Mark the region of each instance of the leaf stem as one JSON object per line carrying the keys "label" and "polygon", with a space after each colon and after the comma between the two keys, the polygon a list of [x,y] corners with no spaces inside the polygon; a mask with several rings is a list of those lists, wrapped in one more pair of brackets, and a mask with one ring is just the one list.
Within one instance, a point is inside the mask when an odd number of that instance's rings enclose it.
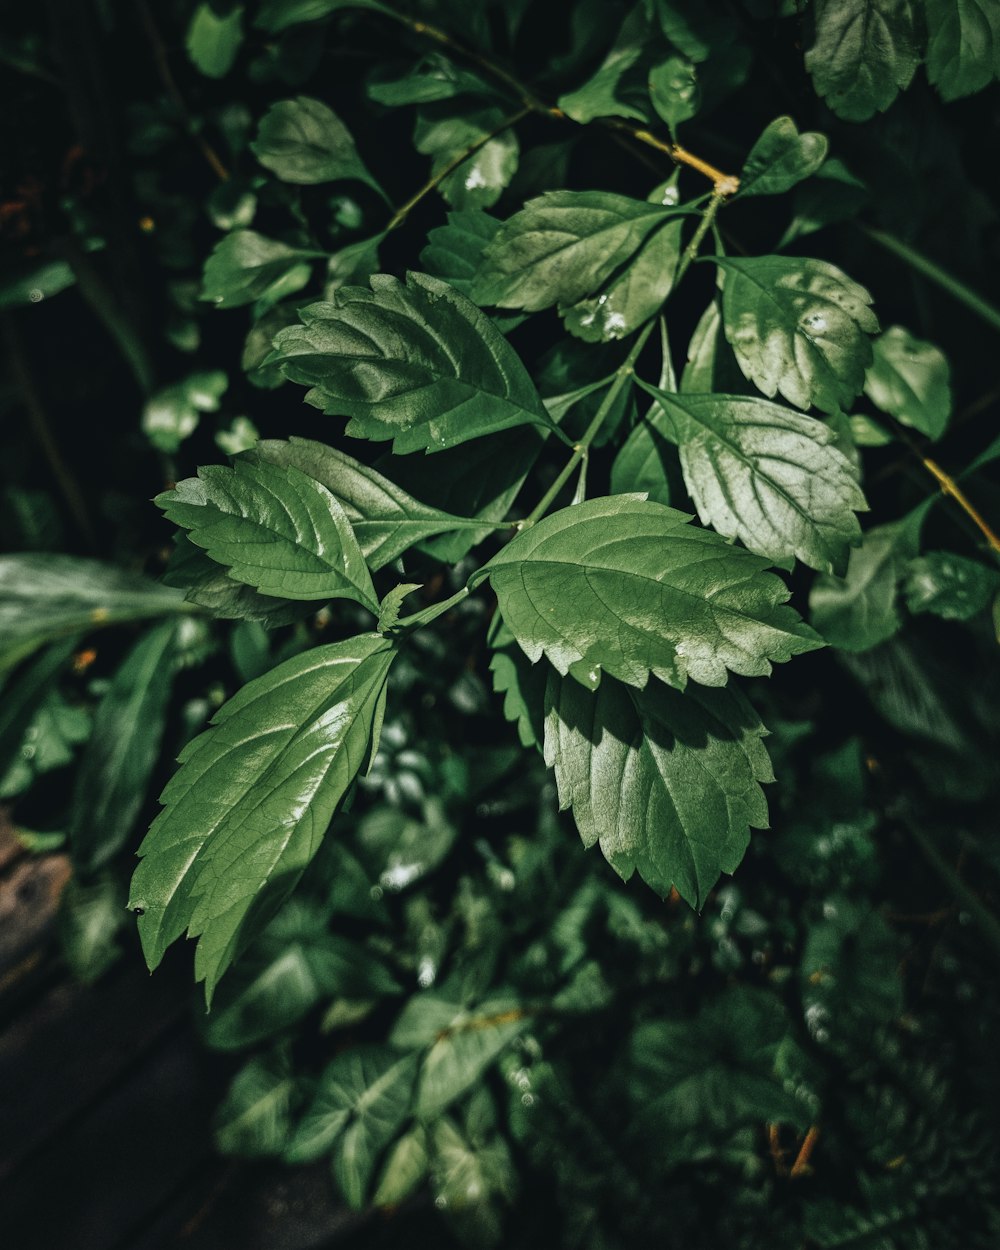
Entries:
{"label": "leaf stem", "polygon": [[468,584],[447,599],[434,604],[418,612],[405,617],[401,617],[390,627],[385,630],[387,635],[391,635],[404,628],[413,628],[427,624],[438,618],[467,597],[471,593]]}
{"label": "leaf stem", "polygon": [[443,180],[484,147],[498,135],[515,125],[531,113],[532,109],[526,105],[517,112],[506,117],[488,132],[445,164],[397,210],[385,228],[386,234],[403,224],[412,210],[419,202],[436,189]]}
{"label": "leaf stem", "polygon": [[564,467],[536,506],[518,528],[523,529],[532,525],[544,515],[573,473],[577,465],[588,455],[589,447],[623,388],[630,383],[634,372],[634,366],[655,324],[651,320],[640,332],[622,364],[616,372],[614,378],[597,411],[580,440],[575,444],[572,454]]}
{"label": "leaf stem", "polygon": [[886,232],[859,222],[857,227],[871,239],[906,262],[913,269],[941,287],[993,328],[1000,331],[1000,310],[954,276],[903,241]]}
{"label": "leaf stem", "polygon": [[703,213],[700,223],[682,255],[674,280],[674,287],[678,284],[696,257],[701,244],[708,231],[714,227],[715,218],[726,197],[730,193],[721,191],[717,187],[713,192]]}
{"label": "leaf stem", "polygon": [[[435,41],[453,53],[470,61],[513,92],[527,110],[562,121],[574,122],[563,110],[542,100],[522,81],[503,67],[475,50],[466,46],[441,29],[398,11],[381,3],[378,11],[404,25],[417,34]],[[668,156],[675,164],[686,166],[702,174],[712,181],[715,193],[724,198],[735,195],[741,182],[737,176],[725,173],[680,145],[660,138],[642,126],[614,117],[595,118],[601,128],[622,133]]]}
{"label": "leaf stem", "polygon": [[952,497],[981,532],[995,555],[1000,556],[1000,538],[971,502],[954,479],[948,474],[932,459],[918,452],[923,466],[935,479],[944,495]]}

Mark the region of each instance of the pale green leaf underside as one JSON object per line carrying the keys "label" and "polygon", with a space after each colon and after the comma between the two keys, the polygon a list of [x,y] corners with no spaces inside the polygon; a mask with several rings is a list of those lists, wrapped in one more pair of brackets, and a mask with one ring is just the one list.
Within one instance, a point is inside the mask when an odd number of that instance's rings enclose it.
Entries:
{"label": "pale green leaf underside", "polygon": [[692,685],[683,695],[654,681],[640,692],[608,679],[594,693],[551,672],[546,693],[545,760],[555,771],[561,808],[571,807],[585,846],[598,844],[614,870],[627,880],[635,871],[663,897],[673,887],[698,910],[721,872],[734,872],[748,846],[750,829],[767,827],[767,805],[759,783],[774,780],[762,739],[765,729],[745,699],[732,688],[711,690]]}
{"label": "pale green leaf underside", "polygon": [[558,670],[594,689],[605,671],[631,685],[643,687],[650,673],[682,690],[689,677],[707,686],[725,685],[727,670],[744,675],[768,675],[772,664],[822,644],[785,602],[789,591],[778,577],[766,571],[767,561],[728,544],[716,534],[691,525],[687,516],[670,508],[631,496],[614,496],[587,501],[559,511],[518,534],[473,580],[489,577],[508,627],[533,663],[544,654]]}
{"label": "pale green leaf underside", "polygon": [[908,86],[921,59],[913,3],[906,0],[815,0],[814,13],[815,39],[805,54],[805,64],[817,92],[838,116],[849,121],[865,121],[889,106],[900,90]]}
{"label": "pale green leaf underside", "polygon": [[525,423],[552,428],[538,393],[518,356],[484,313],[438,278],[410,273],[406,285],[385,274],[373,275],[370,288],[343,288],[335,293],[335,302],[314,304],[301,311],[304,325],[283,330],[276,338],[276,358],[288,379],[310,387],[306,400],[326,413],[349,416],[348,435],[377,440],[392,439],[395,453],[442,450]]}
{"label": "pale green leaf underside", "polygon": [[188,530],[192,541],[229,569],[230,576],[266,594],[295,600],[318,600],[348,596],[377,613],[377,599],[366,562],[342,506],[325,486],[296,468],[241,458],[232,466],[204,466],[198,476],[180,482],[175,489],[158,496],[157,501],[171,520]]}
{"label": "pale green leaf underside", "polygon": [[678,445],[684,479],[703,523],[728,538],[738,538],[748,549],[777,562],[796,558],[816,569],[833,572],[844,568],[848,547],[860,540],[861,530],[854,512],[868,509],[849,460],[834,446],[834,433],[822,422],[761,399],[734,395],[672,395],[647,386],[659,401],[659,422],[655,410],[650,419],[662,435]]}
{"label": "pale green leaf underside", "polygon": [[141,909],[139,931],[148,964],[155,968],[167,947],[185,931],[198,938],[196,977],[205,979],[208,996],[242,944],[244,926],[265,888],[277,899],[284,896],[313,857],[331,819],[372,749],[372,727],[394,652],[391,641],[373,634],[306,651],[245,686],[216,714],[212,726],[187,745],[180,756],[181,767],[160,796],[164,806],[139,849],[142,860],[132,881],[130,908]]}
{"label": "pale green leaf underside", "polygon": [[918,339],[901,326],[888,327],[873,343],[873,361],[867,371],[864,390],[866,394],[878,408],[936,441],[945,432],[951,411],[950,371],[947,359],[935,345]]}
{"label": "pale green leaf underside", "polygon": [[484,536],[494,528],[422,504],[374,469],[327,445],[298,437],[287,440],[262,440],[241,459],[295,468],[322,485],[335,497],[346,515],[365,559],[372,570],[380,569],[399,557],[415,543],[431,536],[457,530],[475,530],[477,538]]}
{"label": "pale green leaf underside", "polygon": [[753,258],[713,258],[727,273],[723,298],[723,327],[743,372],[769,399],[779,392],[799,408],[806,409],[813,405],[828,413],[847,409],[864,385],[865,371],[873,356],[868,336],[878,332],[878,321],[870,309],[871,295],[834,266],[814,259],[768,256]]}
{"label": "pale green leaf underside", "polygon": [[630,261],[652,232],[676,216],[674,210],[610,192],[554,191],[529,201],[524,208],[505,222],[484,251],[482,265],[472,287],[472,297],[482,304],[536,311],[559,303],[564,309],[598,292],[620,267]]}

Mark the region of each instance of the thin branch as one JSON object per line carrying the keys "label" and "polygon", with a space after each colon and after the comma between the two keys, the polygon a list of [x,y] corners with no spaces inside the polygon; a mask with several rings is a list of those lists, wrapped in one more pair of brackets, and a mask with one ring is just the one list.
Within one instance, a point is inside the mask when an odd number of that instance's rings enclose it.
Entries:
{"label": "thin branch", "polygon": [[526,106],[515,113],[505,118],[491,130],[444,165],[416,192],[397,210],[386,226],[387,233],[401,226],[416,205],[439,186],[441,182],[496,137],[516,124],[531,113],[531,108]]}
{"label": "thin branch", "polygon": [[808,1130],[804,1140],[790,1171],[790,1177],[796,1178],[807,1174],[811,1171],[810,1160],[820,1135],[820,1131],[818,1125],[812,1125]]}
{"label": "thin branch", "polygon": [[19,387],[32,432],[42,452],[73,519],[91,549],[96,548],[96,534],[83,493],[75,477],[65,461],[53,432],[39,392],[28,366],[25,350],[13,314],[4,312],[2,320],[4,336],[13,376]]}
{"label": "thin branch", "polygon": [[983,535],[994,554],[1000,557],[1000,538],[971,502],[952,477],[948,474],[931,458],[920,454],[922,466],[936,479],[943,494],[954,499]]}
{"label": "thin branch", "polygon": [[186,129],[217,177],[222,181],[228,181],[230,177],[229,171],[213,148],[200,132],[171,71],[166,49],[146,0],[138,0],[137,11],[150,45],[159,77],[168,95],[182,117]]}

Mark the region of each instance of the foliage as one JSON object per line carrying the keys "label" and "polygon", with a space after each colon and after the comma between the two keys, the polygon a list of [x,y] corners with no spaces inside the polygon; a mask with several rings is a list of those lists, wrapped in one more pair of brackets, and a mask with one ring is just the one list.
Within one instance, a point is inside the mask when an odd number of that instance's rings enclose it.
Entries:
{"label": "foliage", "polygon": [[[163,6],[82,5],[94,41],[77,60],[23,14],[2,55],[19,71],[9,99],[38,107],[2,217],[9,239],[0,279],[11,372],[2,404],[31,418],[7,438],[0,593],[0,793],[22,828],[66,837],[75,869],[58,928],[67,964],[86,981],[135,951],[125,894],[150,968],[186,933],[210,1009],[199,1025],[206,1046],[239,1058],[215,1128],[221,1152],[301,1163],[325,1157],[347,1205],[426,1215],[438,1244],[607,1247],[662,1241],[700,1246],[994,1246],[1000,1227],[996,1131],[981,1114],[1000,1091],[992,1047],[997,1026],[996,663],[1000,597],[993,370],[1000,313],[977,292],[998,238],[975,133],[995,123],[1000,21],[985,0],[639,1],[548,6],[435,0],[178,0]],[[70,135],[83,153],[34,167]]]}

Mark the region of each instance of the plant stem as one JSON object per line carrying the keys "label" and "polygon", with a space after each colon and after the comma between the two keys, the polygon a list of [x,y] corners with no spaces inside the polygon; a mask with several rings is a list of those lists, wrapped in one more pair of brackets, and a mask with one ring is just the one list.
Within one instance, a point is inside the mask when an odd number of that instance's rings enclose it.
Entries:
{"label": "plant stem", "polygon": [[942,853],[933,838],[929,835],[914,821],[907,820],[906,827],[931,865],[940,875],[961,905],[970,913],[996,955],[1000,957],[1000,920],[967,884],[956,869]]}
{"label": "plant stem", "polygon": [[713,228],[716,216],[728,193],[715,188],[703,213],[702,218],[695,232],[682,255],[674,280],[674,287],[678,284],[696,257],[701,243],[709,230]]}
{"label": "plant stem", "polygon": [[513,126],[531,113],[532,109],[526,106],[515,113],[505,118],[486,134],[469,146],[437,171],[428,181],[397,210],[386,226],[386,234],[403,224],[412,210],[422,199],[435,190],[444,179],[497,136]]}
{"label": "plant stem", "polygon": [[631,382],[635,363],[655,324],[651,320],[640,332],[624,361],[617,371],[611,384],[598,409],[579,442],[575,445],[571,456],[561,472],[526,519],[518,527],[524,529],[538,521],[545,513],[571,476],[579,462],[587,456],[590,444],[606,418],[623,387]]}
{"label": "plant stem", "polygon": [[[418,34],[438,43],[453,53],[470,61],[513,92],[527,110],[562,121],[574,122],[563,110],[542,100],[524,83],[504,68],[475,50],[466,46],[441,29],[380,4],[379,11]],[[679,145],[658,137],[643,127],[619,118],[608,117],[596,119],[597,124],[606,129],[627,134],[633,139],[667,155],[675,164],[687,166],[711,179],[715,192],[723,198],[733,195],[739,189],[740,181],[738,176],[727,174]]]}
{"label": "plant stem", "polygon": [[1000,311],[976,292],[918,251],[894,236],[877,228],[858,223],[858,228],[870,238],[906,262],[909,266],[941,287],[993,328],[1000,331]]}
{"label": "plant stem", "polygon": [[981,532],[995,555],[1000,556],[1000,539],[950,475],[945,472],[934,460],[918,452],[923,466],[937,481],[943,494],[952,497]]}

